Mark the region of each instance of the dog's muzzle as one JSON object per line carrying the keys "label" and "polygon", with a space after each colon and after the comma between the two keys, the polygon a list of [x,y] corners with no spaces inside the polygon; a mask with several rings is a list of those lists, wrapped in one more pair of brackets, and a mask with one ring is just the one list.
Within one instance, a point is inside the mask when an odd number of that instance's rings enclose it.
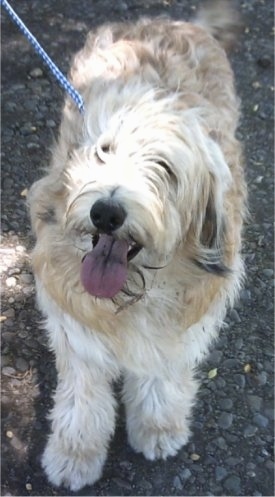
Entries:
{"label": "dog's muzzle", "polygon": [[82,262],[81,273],[81,280],[84,287],[87,292],[94,296],[102,298],[113,298],[123,287],[127,278],[128,266],[128,262],[138,254],[142,247],[132,238],[128,240],[120,239],[115,236],[115,231],[122,226],[126,218],[127,214],[122,206],[111,199],[96,201],[90,212],[90,216],[93,223],[97,229],[97,233],[93,237],[93,250],[87,253]]}

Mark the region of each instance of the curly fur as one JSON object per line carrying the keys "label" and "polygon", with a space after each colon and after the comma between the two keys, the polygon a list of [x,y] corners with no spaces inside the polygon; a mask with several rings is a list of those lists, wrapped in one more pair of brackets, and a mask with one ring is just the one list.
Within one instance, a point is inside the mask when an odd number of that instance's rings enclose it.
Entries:
{"label": "curly fur", "polygon": [[[95,481],[100,477],[115,424],[115,403],[110,383],[122,373],[124,377],[123,398],[126,408],[129,441],[133,448],[150,459],[174,455],[189,439],[191,410],[198,386],[194,376],[194,368],[203,358],[222,324],[226,311],[238,294],[243,274],[243,266],[240,254],[242,224],[245,212],[246,189],[243,174],[241,147],[235,136],[239,113],[239,102],[235,92],[232,72],[223,48],[211,35],[211,23],[206,15],[201,26],[167,19],[143,19],[134,24],[107,25],[90,34],[84,47],[74,58],[70,79],[83,96],[86,110],[83,117],[68,99],[65,104],[59,136],[47,175],[33,185],[29,197],[32,224],[37,239],[33,254],[33,266],[36,278],[38,302],[45,316],[51,347],[55,351],[58,376],[55,404],[51,414],[52,430],[42,461],[50,481],[56,485],[65,484],[74,491]],[[135,241],[142,249],[129,263],[126,283],[114,298],[96,298],[83,289],[80,277],[81,262],[98,233],[89,214],[96,200],[114,198],[127,213],[125,221],[115,232],[116,240]]]}

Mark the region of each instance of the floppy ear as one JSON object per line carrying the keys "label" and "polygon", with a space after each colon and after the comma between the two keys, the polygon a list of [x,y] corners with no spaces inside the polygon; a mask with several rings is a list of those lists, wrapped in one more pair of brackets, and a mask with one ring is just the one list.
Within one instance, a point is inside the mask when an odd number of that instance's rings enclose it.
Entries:
{"label": "floppy ear", "polygon": [[232,179],[231,173],[218,144],[207,136],[206,143],[207,150],[204,155],[209,176],[207,183],[207,192],[205,192],[204,214],[202,212],[200,233],[197,233],[197,252],[195,260],[196,264],[208,272],[222,276],[226,275],[229,271],[224,262],[226,227],[226,216],[224,207],[225,199],[225,195],[230,186]]}
{"label": "floppy ear", "polygon": [[224,216],[217,210],[218,206],[212,191],[210,192],[200,235],[197,255],[196,260],[197,264],[206,271],[218,275],[225,275],[229,271],[224,262],[224,247],[226,227]]}

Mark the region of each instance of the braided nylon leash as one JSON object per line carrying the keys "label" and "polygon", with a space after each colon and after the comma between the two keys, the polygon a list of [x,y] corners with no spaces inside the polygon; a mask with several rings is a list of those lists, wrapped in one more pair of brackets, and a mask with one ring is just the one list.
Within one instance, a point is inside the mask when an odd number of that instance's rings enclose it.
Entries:
{"label": "braided nylon leash", "polygon": [[76,104],[80,112],[83,113],[84,111],[84,104],[82,96],[78,93],[68,80],[58,68],[52,60],[41,46],[37,40],[28,29],[9,4],[6,0],[1,0],[1,4],[7,11],[11,18],[27,38],[37,52],[54,75],[58,82],[69,95]]}

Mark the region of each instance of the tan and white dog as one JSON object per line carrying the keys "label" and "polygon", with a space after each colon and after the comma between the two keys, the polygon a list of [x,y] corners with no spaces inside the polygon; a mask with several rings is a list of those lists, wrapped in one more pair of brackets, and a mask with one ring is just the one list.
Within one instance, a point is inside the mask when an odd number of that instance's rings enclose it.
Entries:
{"label": "tan and white dog", "polygon": [[205,356],[239,290],[243,274],[243,265],[240,253],[242,224],[245,211],[246,189],[243,174],[241,147],[235,136],[239,113],[232,72],[223,47],[232,41],[232,26],[236,19],[224,1],[218,11],[201,11],[195,23],[176,22],[166,19],[143,19],[134,24],[117,24],[105,26],[90,34],[84,47],[74,58],[70,80],[84,97],[85,111],[82,116],[70,101],[66,101],[58,139],[47,175],[32,186],[29,197],[32,225],[37,239],[33,254],[33,261],[39,305],[45,316],[51,347],[57,357],[58,385],[54,396],[55,404],[51,414],[52,430],[43,458],[43,464],[50,481],[57,485],[65,484],[74,491],[97,480],[101,475],[110,439],[114,432],[116,404],[111,383],[122,374],[124,379],[123,400],[125,404],[129,444],[150,460],[172,456],[189,440],[191,410],[198,386],[193,369]]}

